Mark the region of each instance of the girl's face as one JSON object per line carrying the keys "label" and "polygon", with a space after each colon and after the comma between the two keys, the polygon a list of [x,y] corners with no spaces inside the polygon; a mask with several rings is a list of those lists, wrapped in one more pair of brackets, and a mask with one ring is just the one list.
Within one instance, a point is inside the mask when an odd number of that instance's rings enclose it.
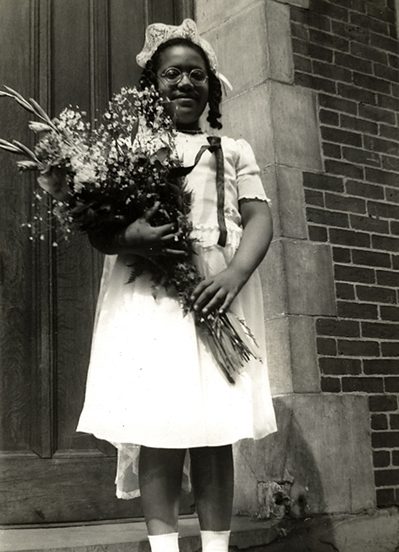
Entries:
{"label": "girl's face", "polygon": [[159,92],[170,100],[169,107],[170,114],[174,118],[177,128],[190,130],[199,128],[199,119],[205,108],[208,100],[209,89],[206,64],[200,53],[189,46],[180,44],[168,47],[160,54],[159,66],[157,71],[158,85]]}

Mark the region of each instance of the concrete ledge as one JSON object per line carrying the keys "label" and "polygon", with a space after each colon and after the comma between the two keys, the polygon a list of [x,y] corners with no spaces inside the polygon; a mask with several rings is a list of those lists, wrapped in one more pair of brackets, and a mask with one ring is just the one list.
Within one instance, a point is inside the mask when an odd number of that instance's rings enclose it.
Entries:
{"label": "concrete ledge", "polygon": [[[235,552],[240,550],[274,552],[330,552],[334,550],[341,552],[398,552],[399,512],[396,508],[352,516],[318,516],[301,520],[289,519],[275,520],[266,522],[254,521],[247,518],[234,518],[230,550]],[[150,552],[145,533],[144,522],[132,523],[115,523],[87,526],[40,529],[26,529],[6,530],[0,531],[0,551],[5,552],[20,552],[24,550],[31,552]],[[180,552],[196,552],[200,550],[199,528],[196,519],[183,519],[180,523]]]}

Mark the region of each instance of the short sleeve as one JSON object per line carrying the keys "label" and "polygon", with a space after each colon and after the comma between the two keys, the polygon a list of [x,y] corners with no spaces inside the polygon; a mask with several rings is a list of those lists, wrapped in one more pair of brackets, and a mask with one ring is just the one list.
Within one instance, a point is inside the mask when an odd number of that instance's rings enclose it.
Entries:
{"label": "short sleeve", "polygon": [[253,150],[247,141],[243,139],[236,140],[238,150],[238,154],[236,164],[236,172],[238,196],[238,200],[246,198],[247,199],[259,199],[271,203],[265,192],[260,176],[260,170],[255,158]]}

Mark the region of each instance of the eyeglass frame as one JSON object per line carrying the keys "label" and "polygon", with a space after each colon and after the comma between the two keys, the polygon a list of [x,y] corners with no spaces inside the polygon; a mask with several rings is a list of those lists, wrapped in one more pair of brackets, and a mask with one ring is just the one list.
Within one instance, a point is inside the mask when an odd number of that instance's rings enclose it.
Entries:
{"label": "eyeglass frame", "polygon": [[[180,83],[184,76],[186,74],[192,85],[202,85],[206,83],[209,79],[209,77],[203,69],[199,67],[194,68],[189,71],[183,71],[177,67],[171,66],[165,69],[158,77],[165,81],[171,85],[176,85]],[[172,81],[163,75],[164,73],[171,69],[175,69],[180,72],[180,76],[177,81]],[[205,76],[204,80],[195,82],[191,79],[190,74],[194,71],[199,71],[203,72]]]}

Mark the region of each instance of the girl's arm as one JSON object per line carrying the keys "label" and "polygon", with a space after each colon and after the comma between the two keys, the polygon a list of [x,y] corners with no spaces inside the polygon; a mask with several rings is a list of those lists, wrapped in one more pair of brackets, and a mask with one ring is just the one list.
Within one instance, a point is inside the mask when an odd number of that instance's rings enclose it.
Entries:
{"label": "girl's arm", "polygon": [[193,292],[193,303],[194,309],[206,315],[213,310],[217,309],[221,312],[226,311],[240,290],[263,259],[269,247],[273,234],[272,216],[269,206],[266,202],[255,200],[242,200],[239,205],[244,229],[240,244],[229,266],[221,272],[202,281]]}

